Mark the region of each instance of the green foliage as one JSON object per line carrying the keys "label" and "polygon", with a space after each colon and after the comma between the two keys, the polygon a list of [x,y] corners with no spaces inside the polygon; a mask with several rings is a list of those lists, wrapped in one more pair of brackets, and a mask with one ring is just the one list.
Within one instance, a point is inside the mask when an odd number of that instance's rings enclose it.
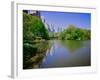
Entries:
{"label": "green foliage", "polygon": [[90,40],[91,37],[90,32],[91,34],[90,30],[82,29],[75,27],[74,25],[70,25],[69,27],[62,32],[61,31],[60,38],[60,39],[67,40]]}
{"label": "green foliage", "polygon": [[33,16],[23,12],[23,37],[24,41],[32,41],[38,39],[36,38],[43,39],[49,39],[49,37],[48,30],[47,30],[42,22],[42,20],[37,16]]}
{"label": "green foliage", "polygon": [[[26,68],[31,68],[29,67],[34,65],[32,64],[35,64],[41,60],[39,59],[44,57],[44,53],[45,53],[48,47],[48,46],[45,45],[49,44],[44,41],[48,39],[49,39],[49,35],[48,31],[45,27],[45,26],[42,22],[41,18],[37,16],[30,15],[26,13],[23,12],[23,66],[24,70]],[[31,60],[32,59],[34,60]]]}
{"label": "green foliage", "polygon": [[51,47],[51,46],[48,41],[44,41],[44,42],[35,43],[35,44],[24,43],[23,48],[23,69],[31,69],[35,67],[35,65],[38,65],[42,60],[43,62],[43,59],[45,56],[46,51],[50,49]]}

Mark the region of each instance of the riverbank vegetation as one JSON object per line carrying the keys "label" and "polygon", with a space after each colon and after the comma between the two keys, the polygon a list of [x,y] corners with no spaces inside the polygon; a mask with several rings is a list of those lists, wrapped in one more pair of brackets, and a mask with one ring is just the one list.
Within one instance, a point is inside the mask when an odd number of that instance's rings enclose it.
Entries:
{"label": "riverbank vegetation", "polygon": [[[42,59],[42,57],[46,51],[48,47],[47,44],[48,46],[48,42],[46,42],[44,41],[49,39],[49,34],[48,30],[47,30],[42,22],[42,21],[38,16],[34,16],[23,12],[23,67],[24,69],[29,66],[33,64],[33,63],[36,64],[37,63],[37,59],[40,60],[40,55],[41,57]],[[36,57],[34,61],[29,61],[32,57]],[[42,53],[42,55],[39,54]],[[44,43],[44,47],[43,45]],[[43,43],[40,43],[41,42]]]}
{"label": "riverbank vegetation", "polygon": [[23,12],[23,38],[24,42],[30,42],[35,41],[35,43],[37,39],[37,41],[40,40],[48,40],[49,39],[49,35],[48,32],[49,34],[48,30],[47,30],[42,22],[42,20],[37,16],[33,16]]}
{"label": "riverbank vegetation", "polygon": [[59,37],[60,39],[65,40],[90,40],[91,36],[91,31],[86,29],[77,28],[77,27],[73,25],[69,25],[69,27],[62,32],[61,33]]}

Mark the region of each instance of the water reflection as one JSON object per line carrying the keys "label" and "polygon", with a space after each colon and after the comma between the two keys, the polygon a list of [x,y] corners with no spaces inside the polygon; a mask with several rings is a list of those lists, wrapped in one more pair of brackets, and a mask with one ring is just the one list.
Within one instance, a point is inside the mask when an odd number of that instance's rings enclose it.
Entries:
{"label": "water reflection", "polygon": [[91,44],[90,46],[90,41],[80,41],[64,40],[63,41],[57,40],[49,40],[51,41],[40,42],[42,43],[37,43],[32,45],[32,49],[26,50],[26,48],[24,48],[23,61],[24,69],[40,68],[45,68],[60,67],[67,67],[82,66],[90,66],[91,62],[90,59],[91,61],[91,53],[90,55],[91,51],[90,48]]}
{"label": "water reflection", "polygon": [[71,53],[73,53],[79,49],[83,47],[83,42],[82,41],[74,40],[62,40],[60,41],[62,45],[66,47],[69,51]]}
{"label": "water reflection", "polygon": [[49,51],[50,47],[49,41],[44,41],[46,42],[37,43],[29,45],[31,44],[27,45],[26,44],[23,48],[23,68],[26,69],[36,68],[39,67],[39,66],[43,60],[46,55],[47,51]]}

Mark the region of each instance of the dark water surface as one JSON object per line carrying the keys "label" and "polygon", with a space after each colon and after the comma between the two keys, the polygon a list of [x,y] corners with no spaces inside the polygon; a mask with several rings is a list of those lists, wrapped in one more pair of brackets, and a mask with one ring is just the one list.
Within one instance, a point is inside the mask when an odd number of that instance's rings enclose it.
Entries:
{"label": "dark water surface", "polygon": [[63,67],[68,67],[83,66],[90,66],[91,64],[91,49],[90,40],[86,41],[82,41],[68,40],[49,40],[51,41],[47,41],[39,43],[33,44],[33,47],[36,48],[32,51],[34,52],[29,53],[29,52],[22,54],[24,55],[23,58],[24,62],[23,60],[24,63],[23,64],[24,67],[22,68],[26,69],[39,68],[48,68]]}

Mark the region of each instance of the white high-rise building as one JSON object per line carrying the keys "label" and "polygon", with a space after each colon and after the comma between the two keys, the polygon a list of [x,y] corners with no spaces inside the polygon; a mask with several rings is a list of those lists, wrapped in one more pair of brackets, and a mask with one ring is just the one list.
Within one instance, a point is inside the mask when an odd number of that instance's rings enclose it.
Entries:
{"label": "white high-rise building", "polygon": [[42,15],[41,18],[41,19],[45,26],[48,31],[50,31],[50,27],[48,23],[46,21]]}

